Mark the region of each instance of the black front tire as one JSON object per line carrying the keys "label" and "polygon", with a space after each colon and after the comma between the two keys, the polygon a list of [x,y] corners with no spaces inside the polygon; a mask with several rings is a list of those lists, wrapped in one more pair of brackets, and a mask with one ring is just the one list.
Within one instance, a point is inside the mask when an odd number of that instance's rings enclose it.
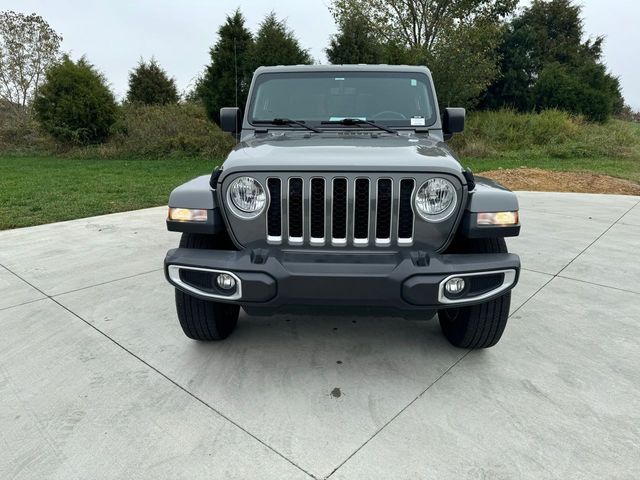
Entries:
{"label": "black front tire", "polygon": [[[443,333],[450,343],[456,347],[472,349],[488,348],[494,346],[500,339],[506,326],[509,314],[511,291],[499,297],[481,304],[457,308],[443,309],[438,312],[439,322]],[[507,253],[507,247],[503,238],[494,238],[492,239],[457,239],[448,250],[448,253]]]}
{"label": "black front tire", "polygon": [[[213,341],[226,339],[235,329],[238,321],[240,306],[221,302],[206,301],[192,296],[176,288],[175,293],[175,300],[177,313],[180,324],[186,336],[192,339],[202,341]],[[180,243],[180,248],[213,249],[232,249],[233,245],[227,236],[218,236],[183,233]]]}

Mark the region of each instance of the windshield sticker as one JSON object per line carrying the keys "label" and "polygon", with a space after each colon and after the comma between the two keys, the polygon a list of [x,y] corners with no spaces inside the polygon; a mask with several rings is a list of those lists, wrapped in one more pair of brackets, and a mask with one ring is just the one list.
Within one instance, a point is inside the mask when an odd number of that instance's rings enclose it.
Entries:
{"label": "windshield sticker", "polygon": [[425,126],[425,118],[421,116],[415,116],[411,118],[411,126]]}
{"label": "windshield sticker", "polygon": [[411,79],[411,86],[413,87],[417,86],[417,80],[415,79]]}
{"label": "windshield sticker", "polygon": [[366,121],[366,117],[330,117],[329,121],[334,122],[338,122],[342,121],[347,118],[352,119],[354,119]]}
{"label": "windshield sticker", "polygon": [[336,76],[335,81],[343,81],[346,79],[343,77],[337,77]]}

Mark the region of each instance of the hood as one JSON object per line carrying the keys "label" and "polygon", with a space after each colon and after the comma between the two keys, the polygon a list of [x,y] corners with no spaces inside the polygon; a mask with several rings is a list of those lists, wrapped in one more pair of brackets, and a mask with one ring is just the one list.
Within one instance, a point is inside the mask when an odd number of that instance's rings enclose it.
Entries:
{"label": "hood", "polygon": [[308,134],[301,132],[273,133],[263,136],[256,136],[239,143],[230,154],[224,164],[223,177],[232,173],[258,171],[338,171],[431,172],[455,174],[466,185],[461,165],[445,143],[425,135],[389,135],[385,134],[373,135],[369,132]]}

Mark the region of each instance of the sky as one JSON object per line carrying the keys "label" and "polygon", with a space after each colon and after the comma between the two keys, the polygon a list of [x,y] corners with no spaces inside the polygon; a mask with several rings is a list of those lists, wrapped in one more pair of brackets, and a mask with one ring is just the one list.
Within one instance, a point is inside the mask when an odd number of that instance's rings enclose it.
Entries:
{"label": "sky", "polygon": [[[176,79],[180,92],[191,88],[195,78],[209,61],[209,48],[215,43],[218,26],[239,6],[246,17],[250,29],[255,32],[262,18],[272,10],[294,30],[303,47],[308,49],[317,62],[326,63],[325,49],[331,35],[337,31],[333,18],[327,7],[329,0],[280,0],[276,2],[253,0],[221,1],[217,0],[0,0],[0,10],[12,10],[24,13],[36,13],[44,17],[55,30],[63,36],[62,49],[76,58],[84,55],[104,74],[119,99],[126,94],[129,72],[141,58],[148,59],[152,56]],[[637,26],[640,15],[640,0],[581,0],[576,3],[583,6],[585,33],[590,37],[605,35],[604,60],[611,72],[620,77],[626,102],[640,111],[640,62],[636,61],[640,54],[640,30]]]}

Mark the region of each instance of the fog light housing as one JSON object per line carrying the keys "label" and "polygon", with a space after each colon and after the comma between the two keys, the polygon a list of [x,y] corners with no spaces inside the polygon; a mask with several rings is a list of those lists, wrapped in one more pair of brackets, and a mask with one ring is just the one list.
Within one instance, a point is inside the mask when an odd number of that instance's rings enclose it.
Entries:
{"label": "fog light housing", "polygon": [[445,289],[447,293],[454,296],[462,293],[465,289],[466,283],[464,279],[459,277],[455,277],[448,280],[445,284]]}
{"label": "fog light housing", "polygon": [[224,290],[230,290],[236,287],[236,280],[231,275],[224,273],[218,275],[216,279],[216,283],[218,287]]}

